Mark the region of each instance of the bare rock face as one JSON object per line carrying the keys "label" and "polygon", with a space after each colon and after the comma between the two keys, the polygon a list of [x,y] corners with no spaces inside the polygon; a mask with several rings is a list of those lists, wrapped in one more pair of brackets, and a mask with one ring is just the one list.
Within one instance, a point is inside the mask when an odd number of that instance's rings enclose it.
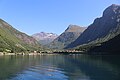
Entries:
{"label": "bare rock face", "polygon": [[[106,9],[105,10],[103,13],[103,16],[99,18],[96,18],[92,24],[77,38],[74,42],[67,46],[67,48],[71,48],[75,47],[79,45],[86,44],[93,41],[98,39],[103,38],[106,36],[109,35],[109,36],[108,41],[111,37],[111,36],[113,37],[118,34],[120,33],[119,31],[120,25],[120,5],[116,5],[114,4],[110,6]],[[111,35],[108,34],[113,34]]]}
{"label": "bare rock face", "polygon": [[58,37],[58,35],[54,33],[49,33],[41,32],[39,33],[33,34],[32,37],[36,39],[40,44],[44,45],[48,44],[54,40],[54,39]]}
{"label": "bare rock face", "polygon": [[82,27],[75,25],[69,25],[67,29],[59,36],[52,42],[49,44],[47,45],[51,48],[58,49],[63,49],[64,48],[69,44],[78,38],[81,34],[86,28],[87,27]]}

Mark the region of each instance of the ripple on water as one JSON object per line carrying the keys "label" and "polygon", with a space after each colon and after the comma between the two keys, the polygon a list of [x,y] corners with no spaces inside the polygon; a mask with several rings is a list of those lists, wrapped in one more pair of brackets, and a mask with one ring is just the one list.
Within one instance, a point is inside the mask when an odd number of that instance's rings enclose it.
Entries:
{"label": "ripple on water", "polygon": [[10,80],[69,80],[67,79],[68,77],[64,75],[64,71],[62,69],[58,68],[57,68],[54,66],[46,66],[36,65],[38,66],[33,66],[25,70],[21,73],[17,74],[18,75],[14,78]]}

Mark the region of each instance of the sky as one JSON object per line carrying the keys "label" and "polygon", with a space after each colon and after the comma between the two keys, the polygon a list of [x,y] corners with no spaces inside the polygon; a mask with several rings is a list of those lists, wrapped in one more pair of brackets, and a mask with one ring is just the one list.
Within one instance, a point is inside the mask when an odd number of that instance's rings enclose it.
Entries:
{"label": "sky", "polygon": [[104,10],[109,6],[113,4],[120,4],[120,0],[0,0],[0,18],[7,22],[15,28],[20,31],[25,33],[29,35],[33,35],[31,34],[42,32],[55,33],[59,35],[60,34],[71,24],[76,25],[80,25],[78,26],[84,27],[89,26],[93,22],[95,18],[100,17],[101,17]]}

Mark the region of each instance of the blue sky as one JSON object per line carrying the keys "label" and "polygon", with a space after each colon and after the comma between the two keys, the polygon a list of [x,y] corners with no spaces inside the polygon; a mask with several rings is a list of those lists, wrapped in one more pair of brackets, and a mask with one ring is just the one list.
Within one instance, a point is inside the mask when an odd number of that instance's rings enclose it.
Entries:
{"label": "blue sky", "polygon": [[95,18],[102,16],[102,12],[105,11],[103,10],[112,4],[120,4],[120,0],[0,0],[0,18],[4,20],[10,24],[15,28],[30,35],[36,33],[44,31],[42,32],[51,32],[59,34],[63,32],[68,26],[70,24],[74,24],[82,26],[87,26],[91,24],[93,22]]}

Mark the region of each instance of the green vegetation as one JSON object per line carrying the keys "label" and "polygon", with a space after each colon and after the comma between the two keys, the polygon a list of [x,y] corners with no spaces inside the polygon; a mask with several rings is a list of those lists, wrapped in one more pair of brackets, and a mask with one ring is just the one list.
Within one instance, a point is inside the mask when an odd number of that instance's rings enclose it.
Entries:
{"label": "green vegetation", "polygon": [[35,40],[31,37],[23,33],[22,33],[15,29],[7,23],[2,20],[0,20],[0,52],[15,52],[13,53],[20,52],[28,52],[32,51],[39,50],[39,48],[41,48],[39,44],[38,44],[36,40]]}

